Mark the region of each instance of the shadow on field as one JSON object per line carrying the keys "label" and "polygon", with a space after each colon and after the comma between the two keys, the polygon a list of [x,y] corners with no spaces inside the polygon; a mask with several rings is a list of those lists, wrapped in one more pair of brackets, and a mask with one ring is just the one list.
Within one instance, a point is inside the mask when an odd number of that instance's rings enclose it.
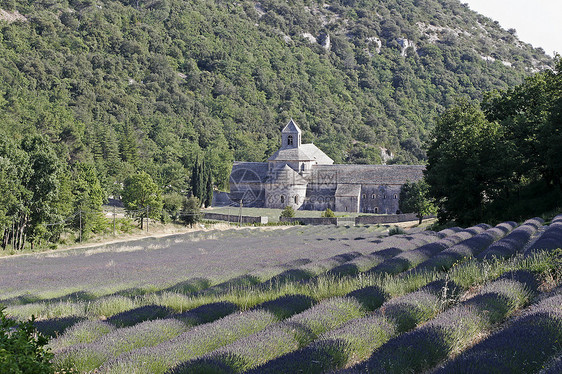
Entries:
{"label": "shadow on field", "polygon": [[87,318],[81,317],[70,316],[72,317],[67,317],[47,319],[46,320],[34,321],[34,325],[39,333],[47,337],[52,338],[60,335],[68,328],[81,321],[85,320]]}
{"label": "shadow on field", "polygon": [[78,291],[54,298],[44,299],[36,295],[32,295],[30,294],[2,300],[0,300],[0,305],[10,306],[14,306],[40,302],[53,303],[71,301],[91,301],[97,298],[96,296],[91,293],[83,291]]}

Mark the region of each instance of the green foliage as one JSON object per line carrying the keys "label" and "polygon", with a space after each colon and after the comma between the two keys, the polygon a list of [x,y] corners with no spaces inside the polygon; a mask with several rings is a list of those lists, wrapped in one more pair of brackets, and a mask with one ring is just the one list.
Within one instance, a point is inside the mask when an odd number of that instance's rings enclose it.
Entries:
{"label": "green foliage", "polygon": [[[222,2],[169,0],[163,1],[24,1],[2,0],[0,8],[23,15],[26,20],[15,22],[0,21],[0,133],[12,142],[14,150],[22,150],[22,139],[40,134],[43,143],[29,143],[48,163],[33,162],[28,150],[14,153],[0,164],[0,187],[11,192],[0,201],[0,230],[15,221],[21,234],[2,237],[17,248],[59,238],[62,226],[45,227],[42,223],[59,221],[74,213],[77,207],[88,203],[67,198],[76,189],[83,200],[91,187],[75,185],[74,178],[82,164],[93,166],[105,196],[119,196],[122,183],[141,169],[166,193],[184,193],[189,190],[191,172],[199,154],[204,156],[208,176],[197,195],[203,205],[209,206],[213,188],[227,189],[232,160],[263,161],[278,147],[279,127],[293,117],[302,127],[304,140],[314,142],[338,163],[381,163],[381,147],[396,155],[392,163],[418,163],[427,160],[422,144],[428,142],[433,119],[461,97],[479,101],[486,90],[506,89],[522,82],[530,66],[551,67],[553,61],[542,52],[516,42],[516,36],[460,4],[434,0],[403,2],[394,0],[383,2],[340,1],[325,7],[318,1],[264,2],[258,12],[254,1]],[[547,146],[548,169],[540,172],[550,184],[557,182],[562,172],[555,144],[560,144],[555,121],[550,121],[552,137],[539,146]],[[15,175],[24,179],[30,166],[48,166],[49,175],[32,188],[18,178],[14,183],[6,176]],[[332,47],[328,49],[301,36],[308,32],[321,42],[330,37]],[[100,221],[88,216],[86,232],[96,231]],[[403,38],[416,46],[402,49]],[[88,176],[94,190],[97,182]],[[553,111],[552,119],[562,116]]]}
{"label": "green foliage", "polygon": [[122,200],[127,211],[137,217],[140,222],[141,229],[143,229],[144,218],[148,218],[159,219],[161,214],[163,203],[161,195],[161,190],[146,172],[143,171],[131,176],[126,179],[122,195]]}
{"label": "green foliage", "polygon": [[295,217],[295,211],[293,207],[289,205],[282,210],[280,217],[286,218],[290,218]]}
{"label": "green foliage", "polygon": [[425,178],[431,187],[430,192],[437,202],[441,221],[455,220],[463,224],[511,219],[521,219],[533,215],[539,215],[558,206],[562,193],[562,170],[560,161],[561,137],[562,60],[558,60],[556,70],[537,74],[518,86],[504,91],[491,93],[482,104],[482,109],[473,104],[462,103],[446,112],[439,118],[428,153],[429,161]]}
{"label": "green foliage", "polygon": [[37,333],[33,323],[34,319],[33,317],[28,321],[20,323],[8,318],[4,314],[4,308],[0,306],[0,372],[4,373],[23,374],[45,374],[54,372],[50,361],[53,356],[44,346],[48,343],[47,339],[41,335]]}
{"label": "green foliage", "polygon": [[415,213],[419,220],[419,224],[421,224],[424,216],[427,216],[436,213],[436,209],[429,197],[429,186],[424,178],[416,182],[408,182],[403,185],[400,192],[399,209],[405,213]]}
{"label": "green foliage", "polygon": [[178,220],[180,216],[180,213],[186,204],[187,198],[183,195],[174,191],[173,193],[165,194],[162,196],[163,204],[163,210],[164,210],[163,214],[166,214],[174,221]]}
{"label": "green foliage", "polygon": [[439,208],[439,216],[441,221],[456,220],[462,224],[473,222],[481,222],[484,217],[484,205],[486,197],[494,194],[488,181],[500,181],[501,176],[497,167],[497,162],[503,159],[500,138],[500,128],[498,124],[487,121],[481,110],[474,104],[463,102],[443,114],[439,119],[433,134],[434,139],[429,148],[428,153],[429,160],[425,178],[430,187],[430,193]]}
{"label": "green foliage", "polygon": [[391,236],[405,234],[405,230],[398,226],[394,226],[389,229],[389,236]]}
{"label": "green foliage", "polygon": [[334,212],[330,209],[328,207],[323,213],[322,211],[321,217],[331,218],[335,218],[336,216]]}
{"label": "green foliage", "polygon": [[200,160],[198,156],[192,168],[191,187],[193,196],[196,197],[202,206],[211,207],[213,196],[213,177],[212,170],[208,162],[204,159]]}
{"label": "green foliage", "polygon": [[[102,209],[102,205],[106,199],[105,194],[97,177],[97,172],[93,164],[78,163],[75,167],[75,171],[73,175],[72,184],[72,194],[74,198],[74,211],[78,211],[79,215],[75,220],[75,227],[79,229],[80,222],[82,227],[82,237],[87,239],[89,232],[99,232],[105,227],[105,221]],[[80,218],[81,222],[78,221]]]}
{"label": "green foliage", "polygon": [[184,223],[189,224],[192,228],[194,223],[198,222],[201,218],[200,207],[201,205],[197,197],[190,197],[184,201],[181,218]]}

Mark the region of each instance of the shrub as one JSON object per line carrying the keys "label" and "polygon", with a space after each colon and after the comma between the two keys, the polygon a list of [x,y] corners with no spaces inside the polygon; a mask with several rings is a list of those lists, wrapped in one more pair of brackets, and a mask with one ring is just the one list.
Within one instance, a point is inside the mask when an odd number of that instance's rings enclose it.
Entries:
{"label": "shrub", "polygon": [[321,217],[328,218],[335,218],[336,216],[334,212],[331,209],[327,208],[323,213],[322,211]]}
{"label": "shrub", "polygon": [[405,234],[405,232],[402,228],[397,226],[393,226],[393,227],[389,229],[389,236],[397,235],[401,234]]}
{"label": "shrub", "polygon": [[20,323],[8,318],[4,314],[3,306],[0,310],[0,372],[5,373],[52,373],[53,371],[50,359],[54,356],[44,347],[48,342],[47,338],[37,333],[34,324],[34,317],[32,316],[31,320]]}
{"label": "shrub", "polygon": [[295,210],[290,206],[286,206],[281,213],[281,217],[286,218],[290,218],[295,217]]}

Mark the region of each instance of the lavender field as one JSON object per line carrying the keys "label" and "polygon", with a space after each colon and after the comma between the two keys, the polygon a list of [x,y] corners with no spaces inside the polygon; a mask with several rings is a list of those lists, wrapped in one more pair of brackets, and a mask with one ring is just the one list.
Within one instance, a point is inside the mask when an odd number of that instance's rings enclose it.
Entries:
{"label": "lavender field", "polygon": [[49,348],[55,353],[54,364],[58,371],[109,373],[348,373],[523,373],[556,372],[562,358],[562,252],[562,214],[545,223],[538,217],[521,223],[505,222],[493,227],[485,224],[470,227],[388,236],[388,227],[295,226],[276,229],[238,229],[204,232],[97,247],[0,259],[0,300],[11,318],[24,320],[35,314],[38,331],[51,337]]}

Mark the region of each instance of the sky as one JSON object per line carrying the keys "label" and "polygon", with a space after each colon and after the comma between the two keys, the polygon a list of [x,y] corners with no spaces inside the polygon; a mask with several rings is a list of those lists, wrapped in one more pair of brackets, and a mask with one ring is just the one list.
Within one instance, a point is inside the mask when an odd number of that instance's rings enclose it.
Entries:
{"label": "sky", "polygon": [[499,22],[501,26],[505,29],[515,28],[519,39],[536,47],[542,47],[547,54],[553,56],[555,51],[562,55],[562,0],[461,0],[462,3],[467,3],[471,9],[481,14]]}

